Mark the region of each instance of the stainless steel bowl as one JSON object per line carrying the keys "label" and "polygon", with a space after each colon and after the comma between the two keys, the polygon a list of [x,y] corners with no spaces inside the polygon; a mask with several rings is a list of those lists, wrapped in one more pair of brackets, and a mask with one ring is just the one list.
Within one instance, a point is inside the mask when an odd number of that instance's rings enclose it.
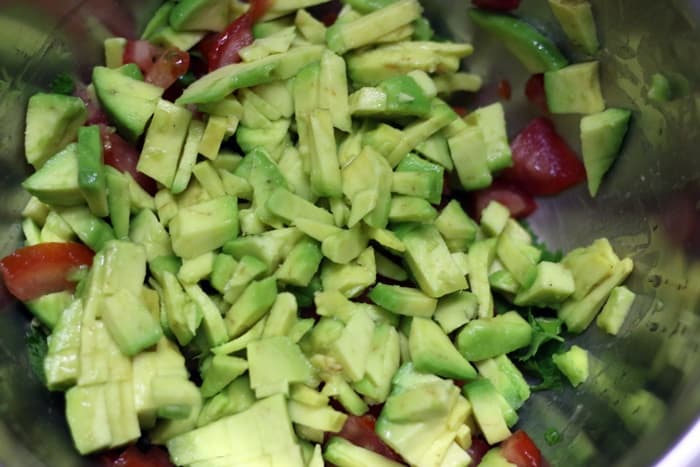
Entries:
{"label": "stainless steel bowl", "polygon": [[[552,465],[700,466],[700,366],[698,362],[700,339],[700,143],[700,0],[593,0],[603,47],[599,55],[607,104],[633,109],[634,121],[623,152],[595,200],[589,197],[583,185],[555,198],[539,199],[540,208],[530,221],[534,228],[552,246],[566,250],[606,236],[620,254],[632,256],[637,267],[628,284],[639,296],[619,338],[608,338],[593,328],[575,341],[592,352],[598,362],[589,381],[578,389],[537,393],[522,411],[522,423],[543,450]],[[58,71],[73,70],[88,78],[90,67],[101,60],[101,41],[109,35],[134,35],[159,2],[155,0],[0,0],[0,256],[9,253],[21,243],[20,212],[28,197],[18,185],[29,172],[23,157],[23,116],[27,98],[39,89],[45,89]],[[74,453],[62,414],[61,395],[46,392],[30,371],[24,341],[28,317],[4,290],[0,294],[0,466],[77,466],[90,464]],[[512,84],[513,99],[506,104],[511,132],[516,133],[533,114],[521,96],[527,72],[497,43],[471,27],[465,14],[469,1],[423,2],[442,33],[476,44],[476,54],[467,61],[467,66],[485,77],[488,84],[474,102],[497,99],[495,84],[505,78]],[[523,0],[522,14],[559,36],[559,44],[571,54],[544,0]],[[653,73],[662,72],[671,78],[678,95],[670,102],[658,103],[646,97]],[[556,121],[576,148],[578,118],[564,117]],[[542,438],[548,428],[557,428],[564,438],[551,447]]]}

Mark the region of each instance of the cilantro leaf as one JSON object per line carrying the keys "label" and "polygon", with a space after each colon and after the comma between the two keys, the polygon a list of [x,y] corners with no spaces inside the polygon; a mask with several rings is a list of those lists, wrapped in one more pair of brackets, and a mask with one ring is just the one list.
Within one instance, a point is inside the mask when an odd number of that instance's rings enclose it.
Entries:
{"label": "cilantro leaf", "polygon": [[563,258],[564,254],[560,249],[555,251],[551,251],[545,243],[540,240],[538,235],[533,231],[531,227],[527,221],[520,221],[521,226],[532,236],[533,240],[532,245],[539,249],[542,252],[541,261],[558,262]]}
{"label": "cilantro leaf", "polygon": [[62,72],[57,75],[53,80],[50,85],[51,92],[58,94],[69,95],[73,93],[75,89],[75,85],[73,77],[69,73]]}
{"label": "cilantro leaf", "polygon": [[559,335],[562,330],[562,320],[554,318],[535,318],[530,311],[528,315],[528,320],[533,330],[533,335],[528,352],[518,358],[522,361],[528,360],[535,356],[539,350],[540,346],[549,341],[554,340],[561,342],[565,340]]}
{"label": "cilantro leaf", "polygon": [[530,385],[532,391],[541,391],[563,387],[564,383],[564,376],[556,366],[550,356],[547,358],[542,358],[530,359],[522,364],[522,369],[536,378],[540,381],[538,384]]}
{"label": "cilantro leaf", "polygon": [[46,378],[44,370],[44,360],[48,351],[47,337],[43,331],[37,326],[31,325],[28,331],[25,340],[27,348],[29,364],[32,371],[39,379],[44,384],[46,384]]}

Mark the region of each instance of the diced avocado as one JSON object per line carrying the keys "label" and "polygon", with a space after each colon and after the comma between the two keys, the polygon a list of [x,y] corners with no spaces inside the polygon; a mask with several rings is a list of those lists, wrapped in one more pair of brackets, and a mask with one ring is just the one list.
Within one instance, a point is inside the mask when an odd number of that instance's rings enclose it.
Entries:
{"label": "diced avocado", "polygon": [[85,203],[78,181],[79,166],[78,162],[77,145],[73,143],[49,159],[35,172],[22,182],[22,187],[43,203],[59,206],[73,206]]}
{"label": "diced avocado", "polygon": [[137,167],[138,171],[143,173],[158,181],[168,188],[172,186],[177,171],[179,156],[181,152],[187,135],[187,131],[192,115],[190,111],[184,108],[173,104],[160,98],[155,108],[152,121],[147,132],[143,149]]}
{"label": "diced avocado", "polygon": [[223,196],[227,194],[224,188],[223,182],[218,172],[211,162],[205,160],[194,165],[192,172],[197,180],[211,198],[215,198]]}
{"label": "diced avocado", "polygon": [[93,125],[92,126],[79,128],[78,133],[77,154],[78,152],[78,182],[80,189],[88,204],[92,213],[99,217],[104,217],[109,214],[109,210],[107,200],[107,189],[105,175],[105,169],[102,159],[102,144],[100,136],[99,126]]}
{"label": "diced avocado", "polygon": [[428,201],[422,198],[410,196],[402,196],[398,195],[392,197],[389,214],[389,221],[393,223],[409,222],[424,223],[431,223],[437,216],[437,211],[432,207]]}
{"label": "diced avocado", "polygon": [[175,253],[184,258],[192,258],[206,252],[215,250],[238,235],[238,212],[236,199],[229,196],[217,198],[180,209],[177,214],[170,222],[170,233]]}
{"label": "diced avocado", "polygon": [[330,236],[323,240],[321,247],[322,252],[325,257],[338,264],[347,264],[356,258],[367,248],[368,238],[362,227],[359,224],[351,229],[344,229],[337,233]]}
{"label": "diced avocado", "polygon": [[226,0],[184,0],[175,4],[169,14],[169,24],[177,31],[222,31],[228,24],[228,13],[229,5]]}
{"label": "diced avocado", "polygon": [[566,59],[557,48],[555,44],[529,24],[522,20],[515,17],[499,13],[491,12],[481,9],[471,9],[468,16],[481,28],[492,34],[508,48],[530,73],[540,73],[565,67],[568,63]]}
{"label": "diced avocado", "polygon": [[498,236],[503,231],[510,216],[510,212],[507,207],[494,200],[489,203],[484,209],[481,214],[481,227],[486,235],[493,237]]}
{"label": "diced avocado", "polygon": [[371,300],[378,305],[392,312],[408,316],[414,316],[426,318],[430,318],[435,311],[437,303],[436,299],[428,296],[419,290],[407,287],[392,285],[388,285],[379,283],[372,289],[368,295]]}
{"label": "diced avocado", "polygon": [[337,156],[335,138],[331,113],[327,110],[318,109],[311,112],[308,118],[310,135],[310,181],[314,193],[320,196],[337,197],[342,194],[341,174]]}
{"label": "diced avocado", "polygon": [[503,456],[501,452],[501,448],[493,448],[488,451],[481,460],[479,465],[483,467],[514,467],[517,465],[510,462]]}
{"label": "diced avocado", "polygon": [[289,395],[289,385],[293,383],[312,383],[315,378],[315,373],[313,368],[298,346],[285,336],[276,336],[263,339],[250,343],[247,347],[247,354],[251,387],[259,399],[265,397],[276,394]]}
{"label": "diced avocado", "polygon": [[505,422],[498,399],[499,394],[490,382],[485,379],[477,379],[466,384],[463,388],[463,392],[471,403],[476,421],[484,436],[489,444],[495,444],[509,437],[511,434]]}
{"label": "diced avocado", "polygon": [[450,251],[466,251],[476,238],[478,226],[466,213],[458,200],[451,200],[443,209],[435,221],[435,225],[445,240]]}
{"label": "diced avocado", "polygon": [[41,231],[35,222],[32,219],[26,218],[22,222],[22,232],[25,238],[24,245],[27,246],[31,246],[36,244],[41,243]]}
{"label": "diced avocado", "polygon": [[127,41],[124,37],[110,37],[104,40],[104,51],[105,65],[109,68],[120,68],[123,64],[123,57],[125,48]]}
{"label": "diced avocado", "polygon": [[481,129],[486,147],[486,156],[488,168],[492,173],[511,166],[512,162],[511,152],[507,133],[506,122],[503,105],[499,102],[493,104],[479,108],[469,114],[464,120],[469,124],[476,125]]}
{"label": "diced avocado", "polygon": [[116,69],[126,76],[136,80],[143,81],[144,77],[142,72],[138,66],[134,63],[129,63],[120,66]]}
{"label": "diced avocado", "polygon": [[489,239],[487,240],[480,240],[474,243],[469,250],[467,259],[469,279],[472,292],[477,298],[479,305],[477,316],[481,318],[493,317],[494,309],[493,297],[490,290],[489,278],[488,278],[491,265],[494,259],[497,239]]}
{"label": "diced avocado", "polygon": [[541,256],[541,251],[527,242],[520,239],[515,234],[517,223],[512,223],[508,222],[502,234],[499,238],[496,248],[496,252],[498,259],[517,282],[521,285],[528,285],[532,283],[537,272],[536,265]]}
{"label": "diced avocado", "polygon": [[83,125],[87,117],[87,110],[83,101],[76,97],[55,94],[37,93],[29,99],[26,118],[25,141],[25,153],[27,162],[39,170],[49,158],[66,147],[72,141],[76,138],[79,127]]}
{"label": "diced avocado", "polygon": [[83,314],[82,300],[76,298],[62,313],[48,339],[48,351],[43,363],[47,387],[51,390],[62,390],[74,385],[77,381],[80,371],[81,326]]}
{"label": "diced avocado", "polygon": [[612,108],[599,113],[586,116],[582,119],[580,124],[583,160],[586,169],[589,191],[592,197],[596,195],[604,176],[613,164],[621,149],[628,127],[631,116],[631,110]]}
{"label": "diced avocado", "polygon": [[558,315],[566,324],[569,331],[575,333],[583,332],[593,320],[612,290],[626,279],[632,271],[634,266],[632,259],[626,258],[616,264],[611,274],[604,280],[597,285],[584,297],[578,300],[572,298],[566,301],[558,311]]}
{"label": "diced avocado", "polygon": [[[406,195],[418,196],[426,199],[432,204],[439,204],[441,200],[442,196],[444,177],[444,169],[440,166],[425,160],[413,154],[409,154],[397,165],[392,182],[392,191]],[[420,188],[416,190],[406,189],[397,191],[397,182],[401,180],[401,175],[409,175],[419,176],[419,179],[414,179],[410,186]],[[421,179],[422,183],[417,180]]]}
{"label": "diced avocado", "polygon": [[230,277],[224,286],[224,300],[229,303],[234,303],[240,296],[248,285],[255,279],[263,275],[267,270],[267,266],[264,261],[254,256],[246,255],[239,259]]}
{"label": "diced avocado", "polygon": [[268,272],[272,273],[289,252],[303,236],[302,232],[296,228],[286,228],[269,231],[258,235],[250,235],[233,240],[226,243],[223,248],[224,253],[230,254],[238,260],[247,255],[251,255],[263,261],[268,267]]}
{"label": "diced avocado", "polygon": [[369,213],[364,216],[364,221],[370,226],[377,228],[385,228],[388,222],[391,199],[391,185],[386,183],[387,178],[391,177],[391,167],[381,155],[370,147],[365,146],[356,158],[342,169],[342,186],[343,194],[355,205],[355,198],[365,192],[372,192],[376,194],[375,206]]}
{"label": "diced avocado", "polygon": [[371,346],[372,336],[375,326],[368,314],[363,310],[358,310],[352,316],[341,333],[338,339],[332,343],[330,351],[331,356],[335,357],[342,366],[344,375],[351,381],[355,382],[361,380],[365,374],[367,363],[367,359]]}
{"label": "diced avocado", "polygon": [[334,127],[342,131],[350,132],[352,128],[348,99],[348,86],[345,60],[331,51],[327,50],[322,53],[320,64],[319,89],[318,103],[320,108],[328,110],[331,114],[331,118]]}
{"label": "diced avocado", "polygon": [[284,53],[272,55],[251,63],[240,63],[224,66],[196,81],[187,88],[177,102],[181,104],[214,102],[222,99],[237,89],[291,78],[304,66],[320,59],[324,48],[318,44],[293,48]]}
{"label": "diced avocado", "polygon": [[226,314],[225,319],[228,333],[230,337],[238,337],[253,326],[263,316],[267,313],[274,302],[277,294],[277,289],[275,279],[272,277],[258,281],[254,281],[249,284],[231,307]]}
{"label": "diced avocado", "polygon": [[326,445],[323,457],[325,460],[339,467],[360,467],[364,466],[387,467],[398,467],[402,465],[372,451],[358,446],[340,437],[332,437]]}
{"label": "diced avocado", "polygon": [[461,380],[472,379],[476,377],[476,371],[460,354],[446,335],[435,322],[429,319],[415,317],[412,321],[409,339],[409,348],[412,361],[417,371],[435,374],[439,376]]}
{"label": "diced avocado", "polygon": [[400,361],[399,336],[395,328],[388,324],[381,324],[375,327],[372,340],[364,377],[354,385],[355,389],[373,403],[381,403],[385,401],[389,394],[392,379],[399,367]]}
{"label": "diced avocado", "polygon": [[[245,411],[218,420],[214,422],[172,438],[166,444],[173,462],[177,465],[209,465],[213,466],[240,465],[252,462],[264,462],[269,464],[272,459],[284,459],[284,464],[289,467],[304,467],[299,446],[290,421],[286,402],[284,396],[274,396],[258,401]],[[231,444],[230,439],[239,439],[239,443]]]}
{"label": "diced avocado", "polygon": [[390,421],[399,423],[406,422],[420,422],[432,418],[443,416],[450,406],[451,388],[442,381],[435,381],[415,386],[405,390],[390,397],[382,410],[382,415],[386,417]]}
{"label": "diced avocado", "polygon": [[553,355],[552,360],[557,367],[567,378],[575,388],[587,380],[589,375],[589,371],[588,352],[577,345],[573,345],[570,349],[563,353]]}
{"label": "diced avocado", "polygon": [[549,0],[549,5],[554,15],[557,19],[569,40],[578,48],[579,48],[589,55],[594,55],[599,49],[599,44],[596,25],[590,1],[582,0]]}
{"label": "diced avocado", "polygon": [[308,286],[311,280],[318,270],[323,257],[319,244],[310,239],[303,239],[292,249],[287,257],[276,273],[277,279],[286,283],[303,287]]}
{"label": "diced avocado", "polygon": [[128,181],[122,173],[111,167],[105,167],[107,190],[107,197],[110,219],[116,239],[128,239],[130,218],[130,198],[128,185]]}
{"label": "diced avocado", "polygon": [[610,294],[603,309],[597,318],[596,323],[599,327],[609,334],[613,335],[617,335],[623,324],[627,316],[636,297],[636,295],[625,286],[620,286],[614,288]]}
{"label": "diced avocado", "polygon": [[209,280],[212,286],[219,292],[223,294],[225,290],[226,285],[233,275],[237,265],[237,261],[231,256],[224,253],[220,253],[215,257],[211,275]]}
{"label": "diced avocado", "polygon": [[174,194],[182,193],[188,186],[198,153],[198,147],[204,133],[205,128],[204,124],[198,120],[192,120],[188,129],[177,168],[170,190]]}
{"label": "diced avocado", "polygon": [[532,338],[532,329],[528,322],[515,311],[508,312],[491,318],[481,318],[470,321],[460,332],[457,337],[457,346],[462,355],[469,361],[478,361],[499,356],[529,345]]}
{"label": "diced avocado", "polygon": [[75,233],[69,224],[54,210],[49,213],[43,226],[40,232],[40,242],[63,242],[70,241],[75,239]]}
{"label": "diced avocado", "polygon": [[150,40],[153,35],[169,24],[169,16],[171,11],[175,4],[173,1],[166,1],[157,9],[146,25],[141,36],[141,39]]}
{"label": "diced avocado", "polygon": [[167,271],[162,273],[162,280],[159,281],[162,289],[159,293],[161,294],[161,301],[167,320],[168,327],[181,345],[186,345],[193,339],[201,322],[201,313],[197,307],[188,297],[177,280],[174,274]]}
{"label": "diced avocado", "polygon": [[290,400],[288,403],[289,416],[293,423],[322,432],[327,432],[336,433],[341,430],[347,418],[347,414],[335,410],[328,405],[320,407],[312,406]]}
{"label": "diced avocado", "polygon": [[92,214],[88,208],[80,206],[75,207],[57,208],[57,212],[65,222],[69,224],[71,228],[83,242],[96,252],[101,250],[108,241],[116,239],[114,233],[111,227],[106,222]]}
{"label": "diced avocado", "polygon": [[344,378],[340,375],[333,375],[326,379],[326,383],[323,388],[323,393],[327,394],[336,399],[345,410],[351,415],[360,416],[368,412],[369,408],[365,401],[361,398]]}
{"label": "diced avocado", "polygon": [[210,363],[202,372],[202,378],[203,382],[201,388],[202,396],[206,398],[216,394],[241,375],[248,369],[248,364],[244,359],[236,357],[224,355],[214,355]]}
{"label": "diced avocado", "polygon": [[439,95],[449,95],[458,91],[476,92],[481,89],[483,82],[482,78],[478,75],[473,73],[468,73],[458,72],[435,76],[433,82]]}
{"label": "diced avocado", "polygon": [[314,44],[322,44],[325,42],[326,32],[326,27],[322,22],[315,18],[304,9],[299,9],[295,17],[295,25],[300,34],[308,41]]}
{"label": "diced avocado", "polygon": [[418,18],[422,12],[422,6],[415,0],[399,0],[380,9],[372,12],[353,21],[337,23],[328,29],[326,37],[329,48],[339,54],[343,54],[350,50],[374,43],[383,35],[404,25],[409,24]]}
{"label": "diced avocado", "polygon": [[117,70],[104,67],[94,67],[92,76],[96,94],[108,116],[115,124],[122,135],[132,141],[136,140],[145,130],[146,125],[155,111],[164,89],[157,86],[127,77]]}
{"label": "diced avocado", "polygon": [[185,291],[190,298],[198,307],[202,315],[202,328],[208,344],[213,347],[222,344],[228,340],[228,336],[225,324],[217,306],[212,300],[197,284],[193,285],[188,285],[184,287]]}
{"label": "diced avocado", "polygon": [[51,330],[55,328],[65,310],[69,307],[73,300],[73,295],[68,291],[61,291],[44,295],[24,303],[27,307],[37,319]]}
{"label": "diced avocado", "polygon": [[256,401],[254,393],[250,387],[250,382],[247,375],[243,375],[232,382],[217,395],[205,402],[199,415],[197,422],[197,426],[203,426],[229,415],[233,415],[241,412],[252,406]]}
{"label": "diced avocado", "polygon": [[479,126],[467,127],[455,135],[448,138],[448,143],[450,151],[450,155],[462,186],[466,190],[475,190],[487,187],[492,183],[492,176],[488,164],[488,150],[483,132]]}
{"label": "diced avocado", "polygon": [[529,305],[543,307],[548,307],[556,306],[568,298],[575,291],[575,285],[573,276],[562,264],[543,261],[536,265],[534,278],[531,284],[525,284],[518,292],[514,299],[515,304],[521,306]]}
{"label": "diced avocado", "polygon": [[415,70],[421,70],[427,73],[452,73],[458,70],[461,59],[472,54],[473,50],[472,45],[455,43],[423,41],[405,41],[392,44],[383,45],[369,50],[361,50],[350,54],[346,57],[349,75],[356,85],[373,86],[390,77],[403,75]]}
{"label": "diced avocado", "polygon": [[508,270],[503,269],[496,271],[489,274],[489,284],[494,291],[500,292],[510,299],[513,295],[517,293],[520,288],[520,284]]}
{"label": "diced avocado", "polygon": [[141,299],[127,290],[123,289],[111,295],[104,298],[104,308],[102,312],[102,318],[110,334],[124,355],[130,356],[134,355],[158,342],[162,335],[162,331],[159,323],[150,313]]}
{"label": "diced avocado", "polygon": [[478,308],[478,301],[475,295],[469,292],[462,291],[443,297],[439,299],[434,318],[446,334],[448,334],[461,327],[472,319],[476,317]]}
{"label": "diced avocado", "polygon": [[511,407],[515,410],[519,409],[530,396],[530,387],[520,371],[506,355],[501,355],[494,358],[481,361],[476,363],[480,375],[488,379],[499,393],[501,393]]}
{"label": "diced avocado", "polygon": [[278,187],[272,192],[267,200],[266,204],[269,210],[275,215],[289,222],[290,223],[300,218],[305,218],[332,225],[334,221],[331,213],[296,195],[284,188]]}
{"label": "diced avocado", "polygon": [[280,54],[287,52],[296,38],[296,31],[295,26],[291,25],[263,37],[258,38],[251,44],[241,49],[238,53],[244,62],[255,62],[271,55]]}
{"label": "diced avocado", "polygon": [[94,385],[90,386],[77,386],[68,390],[66,394],[66,416],[74,444],[79,453],[83,455],[109,447],[112,443],[112,434],[110,428],[105,390],[105,385]]}
{"label": "diced avocado", "polygon": [[386,256],[375,250],[375,259],[377,275],[400,282],[407,280],[408,276],[407,272],[400,266]]}
{"label": "diced avocado", "polygon": [[588,294],[591,289],[611,274],[615,266],[620,260],[614,252],[611,245],[607,239],[598,239],[587,247],[574,249],[570,252],[562,259],[562,263],[573,275],[576,288],[572,298],[578,301]]}
{"label": "diced avocado", "polygon": [[555,114],[590,114],[602,112],[605,108],[605,103],[601,90],[599,78],[599,64],[596,60],[589,62],[579,63],[554,71],[544,73],[544,83],[549,111]]}
{"label": "diced avocado", "polygon": [[129,232],[129,239],[135,243],[140,244],[146,249],[147,257],[149,261],[161,256],[167,256],[173,254],[170,237],[165,229],[151,210],[143,209],[135,216],[131,220]]}
{"label": "diced avocado", "polygon": [[281,292],[277,297],[269,313],[263,332],[263,337],[283,336],[288,335],[297,320],[297,312],[298,308],[296,298],[294,295],[288,292]]}
{"label": "diced avocado", "polygon": [[464,275],[458,269],[452,258],[446,245],[435,226],[424,224],[408,224],[398,227],[395,232],[407,248],[404,257],[421,290],[429,296],[437,298],[467,288],[467,283]]}

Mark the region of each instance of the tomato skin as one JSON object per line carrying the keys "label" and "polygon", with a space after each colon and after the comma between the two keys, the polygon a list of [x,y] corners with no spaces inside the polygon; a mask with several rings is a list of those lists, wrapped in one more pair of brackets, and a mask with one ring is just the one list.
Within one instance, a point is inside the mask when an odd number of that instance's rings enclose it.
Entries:
{"label": "tomato skin", "polygon": [[124,173],[129,173],[140,186],[147,192],[152,195],[157,191],[157,186],[155,181],[146,175],[137,170],[137,166],[140,154],[136,148],[127,142],[116,133],[106,126],[100,126],[103,149],[103,153],[104,163],[111,166]]}
{"label": "tomato skin", "polygon": [[476,6],[480,8],[493,10],[504,11],[509,11],[517,9],[519,7],[521,0],[472,0],[472,3]]}
{"label": "tomato skin", "polygon": [[255,22],[263,16],[271,4],[271,0],[251,0],[251,5],[247,12],[235,19],[224,31],[206,36],[200,43],[199,48],[206,59],[208,64],[208,68],[210,72],[227,65],[239,62],[240,60],[239,51],[252,43],[254,39],[252,31],[252,27]]}
{"label": "tomato skin", "polygon": [[94,253],[87,246],[73,242],[49,242],[21,248],[0,260],[0,270],[6,287],[13,296],[22,301],[28,301],[50,293],[66,290],[74,290],[75,284],[68,280],[68,275],[77,268],[88,266],[92,264]]}
{"label": "tomato skin", "polygon": [[129,40],[126,44],[123,55],[123,63],[135,63],[145,75],[147,73],[162,54],[162,49],[145,40]]}
{"label": "tomato skin", "polygon": [[557,132],[552,121],[543,117],[533,119],[520,133],[511,144],[513,166],[503,171],[502,176],[505,180],[513,182],[529,193],[535,196],[545,196],[557,194],[585,180],[586,176],[584,165],[567,143]]}
{"label": "tomato skin", "polygon": [[503,180],[497,179],[489,187],[472,193],[473,207],[473,212],[477,219],[481,219],[481,213],[488,205],[492,201],[496,201],[507,207],[514,218],[523,218],[528,216],[534,212],[537,208],[537,204],[533,197],[514,184]]}
{"label": "tomato skin", "polygon": [[548,114],[549,110],[544,85],[544,74],[534,74],[527,81],[525,89],[525,94],[529,101],[543,113]]}
{"label": "tomato skin", "polygon": [[341,431],[338,435],[356,445],[373,451],[383,456],[398,462],[403,462],[402,458],[380,439],[375,430],[376,419],[373,415],[368,414],[361,416],[349,415]]}
{"label": "tomato skin", "polygon": [[510,462],[520,467],[543,467],[543,460],[540,451],[530,437],[523,430],[519,430],[514,433],[501,444],[501,454]]}
{"label": "tomato skin", "polygon": [[471,445],[467,450],[468,454],[472,460],[471,466],[478,466],[485,454],[489,451],[490,447],[486,441],[481,438],[477,437],[472,437],[472,441]]}
{"label": "tomato skin", "polygon": [[511,85],[509,81],[504,79],[498,83],[498,93],[502,100],[510,101],[512,94],[512,89]]}
{"label": "tomato skin", "polygon": [[165,50],[145,74],[144,80],[149,83],[153,84],[162,88],[167,89],[172,85],[183,75],[188,71],[190,64],[190,57],[188,53],[177,48],[172,47]]}
{"label": "tomato skin", "polygon": [[102,455],[99,461],[103,467],[173,467],[165,450],[161,448],[153,446],[149,448],[147,452],[143,452],[136,445],[131,445],[120,453],[113,453]]}

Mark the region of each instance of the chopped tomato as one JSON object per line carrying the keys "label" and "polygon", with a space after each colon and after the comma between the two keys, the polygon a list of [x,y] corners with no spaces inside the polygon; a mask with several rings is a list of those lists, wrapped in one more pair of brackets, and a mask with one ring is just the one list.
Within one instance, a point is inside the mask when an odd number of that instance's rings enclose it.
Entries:
{"label": "chopped tomato", "polygon": [[368,414],[360,416],[349,415],[341,431],[338,436],[342,437],[356,445],[373,451],[383,456],[398,462],[403,462],[400,456],[384,443],[375,432],[375,426],[376,420],[374,416]]}
{"label": "chopped tomato", "polygon": [[511,144],[513,166],[503,172],[502,176],[506,179],[513,182],[531,194],[537,196],[554,195],[585,180],[586,176],[584,165],[567,143],[557,132],[551,120],[541,117],[535,119],[524,129],[520,133]]}
{"label": "chopped tomato", "polygon": [[167,89],[181,77],[186,73],[189,68],[190,62],[190,57],[188,53],[177,48],[172,47],[164,51],[146,73],[144,78],[146,82],[153,84],[162,88]]}
{"label": "chopped tomato", "polygon": [[490,447],[486,441],[481,438],[477,437],[472,437],[472,441],[471,445],[467,450],[468,454],[472,460],[471,466],[478,466],[485,454],[489,451]]}
{"label": "chopped tomato", "polygon": [[155,194],[157,187],[155,181],[146,175],[137,170],[137,166],[139,158],[139,153],[137,149],[122,138],[116,133],[106,126],[100,126],[103,146],[103,151],[104,163],[113,167],[122,172],[129,173],[140,186],[150,194]]}
{"label": "chopped tomato", "polygon": [[162,54],[162,49],[145,40],[128,40],[124,49],[123,60],[124,63],[135,63],[145,75],[147,73]]}
{"label": "chopped tomato", "polygon": [[495,180],[492,185],[487,188],[473,192],[473,211],[477,219],[480,219],[481,213],[488,205],[492,201],[496,201],[507,207],[514,218],[522,218],[526,217],[536,210],[537,205],[533,197],[514,184],[501,180]]}
{"label": "chopped tomato", "polygon": [[135,445],[131,445],[120,453],[109,454],[105,454],[100,458],[100,462],[103,467],[172,467],[173,465],[170,461],[167,452],[161,448],[153,446],[148,449],[145,453]]}
{"label": "chopped tomato", "polygon": [[509,11],[517,9],[519,7],[521,0],[472,0],[473,4],[480,8],[503,11]]}
{"label": "chopped tomato", "polygon": [[252,43],[254,39],[252,31],[252,27],[257,20],[265,14],[270,4],[270,0],[251,0],[250,7],[247,12],[237,18],[223,31],[219,33],[214,33],[207,36],[200,42],[199,48],[207,60],[209,71],[213,71],[221,67],[231,64],[236,63],[240,61],[239,51]]}
{"label": "chopped tomato", "polygon": [[501,452],[505,459],[519,467],[543,467],[543,462],[540,451],[530,437],[522,430],[519,430],[514,433],[501,444]]}
{"label": "chopped tomato", "polygon": [[42,243],[18,249],[13,253],[0,260],[0,269],[5,285],[12,295],[22,301],[28,301],[50,293],[66,290],[74,290],[75,284],[69,280],[70,273],[78,268],[92,265],[94,254],[89,248],[82,244],[71,242],[52,242],[48,243]]}
{"label": "chopped tomato", "polygon": [[549,113],[545,89],[544,86],[544,74],[534,74],[528,80],[525,89],[525,94],[529,101],[544,113]]}
{"label": "chopped tomato", "polygon": [[86,106],[88,115],[85,125],[103,124],[107,125],[109,121],[105,112],[101,108],[95,96],[89,92],[87,86],[80,82],[77,82],[74,95],[82,100]]}
{"label": "chopped tomato", "polygon": [[509,81],[504,79],[499,82],[498,87],[498,93],[499,95],[502,99],[507,101],[511,99],[512,93],[512,89]]}

